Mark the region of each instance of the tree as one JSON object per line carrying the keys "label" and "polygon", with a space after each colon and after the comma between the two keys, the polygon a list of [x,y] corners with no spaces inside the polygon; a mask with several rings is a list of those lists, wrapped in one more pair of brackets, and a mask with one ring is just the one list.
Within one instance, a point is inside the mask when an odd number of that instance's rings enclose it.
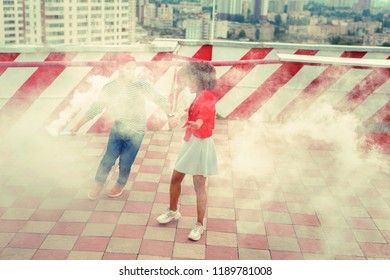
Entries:
{"label": "tree", "polygon": [[246,34],[244,30],[241,30],[238,35],[238,38],[241,39],[246,37]]}
{"label": "tree", "polygon": [[280,14],[279,14],[275,16],[275,24],[276,26],[280,26],[282,23],[282,19]]}
{"label": "tree", "polygon": [[255,37],[257,41],[260,39],[260,31],[257,27],[255,34]]}

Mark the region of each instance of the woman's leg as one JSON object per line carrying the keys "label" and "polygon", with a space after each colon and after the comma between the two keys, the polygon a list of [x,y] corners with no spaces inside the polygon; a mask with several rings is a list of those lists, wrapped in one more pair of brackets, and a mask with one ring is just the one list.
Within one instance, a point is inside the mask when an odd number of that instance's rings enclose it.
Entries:
{"label": "woman's leg", "polygon": [[197,201],[197,209],[198,223],[203,224],[204,219],[206,211],[207,200],[206,181],[207,178],[203,176],[199,175],[195,175],[194,177],[193,175],[193,182],[195,189]]}
{"label": "woman's leg", "polygon": [[174,170],[171,178],[170,189],[170,205],[169,209],[173,211],[177,211],[178,201],[181,194],[181,184],[185,176],[185,174]]}

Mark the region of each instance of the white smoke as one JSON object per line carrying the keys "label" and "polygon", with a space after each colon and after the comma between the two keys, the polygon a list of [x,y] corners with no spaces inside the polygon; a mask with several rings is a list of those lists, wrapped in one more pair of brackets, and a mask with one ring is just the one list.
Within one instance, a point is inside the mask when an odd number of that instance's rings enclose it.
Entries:
{"label": "white smoke", "polygon": [[83,91],[77,90],[74,95],[68,106],[61,112],[59,114],[58,118],[45,127],[49,134],[53,136],[57,136],[61,134],[66,134],[66,132],[61,132],[73,118],[81,110],[90,104],[97,99],[103,86],[111,79],[109,77],[93,75],[88,80],[89,87]]}

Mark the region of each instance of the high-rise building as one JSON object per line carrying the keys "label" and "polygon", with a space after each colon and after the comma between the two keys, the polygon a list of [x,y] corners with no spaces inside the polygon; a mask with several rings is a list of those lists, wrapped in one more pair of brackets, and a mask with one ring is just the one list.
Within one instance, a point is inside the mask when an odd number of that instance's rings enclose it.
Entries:
{"label": "high-rise building", "polygon": [[242,4],[243,0],[218,0],[217,5],[217,12],[221,14],[241,14],[242,12]]}
{"label": "high-rise building", "polygon": [[23,43],[26,39],[26,34],[25,30],[27,22],[25,16],[20,14],[19,10],[22,8],[22,4],[17,1],[0,1],[0,43],[4,44],[7,43],[13,44],[18,43]]}
{"label": "high-rise building", "polygon": [[269,0],[269,12],[271,13],[275,13],[280,14],[285,12],[285,10],[286,0]]}
{"label": "high-rise building", "polygon": [[304,0],[289,0],[288,3],[288,13],[298,13],[303,12],[304,8]]}
{"label": "high-rise building", "polygon": [[357,4],[355,4],[355,7],[358,9],[367,10],[371,8],[371,0],[359,0]]}
{"label": "high-rise building", "polygon": [[149,4],[149,0],[137,0],[136,2],[137,10],[136,8],[137,13],[137,17],[138,21],[142,26],[144,22],[145,11],[145,7]]}
{"label": "high-rise building", "polygon": [[254,16],[255,20],[266,21],[268,13],[269,5],[269,0],[254,0]]}
{"label": "high-rise building", "polygon": [[0,44],[74,44],[127,44],[135,42],[136,10],[136,0],[26,0],[7,0],[0,3],[1,12],[0,21]]}
{"label": "high-rise building", "polygon": [[334,7],[343,7],[352,8],[354,2],[357,2],[354,0],[332,0],[334,1],[330,2],[331,6]]}
{"label": "high-rise building", "polygon": [[169,28],[173,26],[173,9],[170,5],[164,4],[157,8],[157,15],[158,21],[157,27],[162,28]]}

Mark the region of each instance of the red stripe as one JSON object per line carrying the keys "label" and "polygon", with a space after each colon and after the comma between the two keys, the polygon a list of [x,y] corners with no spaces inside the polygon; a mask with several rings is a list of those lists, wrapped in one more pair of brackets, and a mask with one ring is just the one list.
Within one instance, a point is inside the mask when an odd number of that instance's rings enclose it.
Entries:
{"label": "red stripe", "polygon": [[152,67],[149,67],[149,69],[152,73],[154,81],[157,81],[167,72],[171,65],[172,57],[172,53],[167,53],[159,52],[161,53],[157,53],[152,59],[152,61],[165,61],[168,63],[159,63],[151,64]]}
{"label": "red stripe", "polygon": [[[344,74],[350,69],[350,67],[344,66],[331,65],[329,66],[303,90],[301,94],[289,103],[276,117],[276,121],[284,121],[296,117],[300,114],[306,109],[324,92],[333,84]],[[362,58],[367,52],[344,52],[340,57],[347,58]]]}
{"label": "red stripe", "polygon": [[376,112],[368,121],[377,122],[377,123],[390,122],[390,101],[388,101],[386,105]]}
{"label": "red stripe", "polygon": [[[341,111],[348,112],[352,112],[370,96],[378,88],[388,81],[390,77],[390,69],[375,69],[367,76],[349,93],[340,101],[335,105],[335,108]],[[389,57],[386,59],[390,59],[390,55]]]}
{"label": "red stripe", "polygon": [[364,148],[369,149],[374,146],[379,146],[379,147],[382,151],[382,152],[390,154],[390,134],[378,133],[366,133],[365,138],[363,145]]}
{"label": "red stripe", "polygon": [[[299,63],[292,63],[288,62],[282,64],[266,81],[257,88],[251,96],[250,96],[226,117],[231,118],[246,119],[253,115],[256,111],[260,108],[282,87],[293,77],[298,73],[303,66],[303,64]],[[294,54],[307,55],[314,55],[319,51],[313,50],[297,50]]]}
{"label": "red stripe", "polygon": [[[2,125],[8,127],[14,124],[23,114],[47,88],[62,72],[66,67],[39,67],[14,94],[0,110],[0,119],[6,119],[6,122],[2,121]],[[66,53],[51,53],[44,61],[57,61],[66,59],[68,60],[73,58],[76,54]]]}
{"label": "red stripe", "polygon": [[196,59],[207,60],[207,61],[211,61],[212,59],[213,46],[211,45],[203,45],[192,57]]}
{"label": "red stripe", "polygon": [[[10,61],[14,61],[19,55],[19,53],[0,53],[0,61],[4,62],[5,61],[9,62]],[[0,76],[5,72],[7,68],[5,67],[0,67]]]}
{"label": "red stripe", "polygon": [[[245,77],[256,65],[248,64],[246,65],[237,65],[233,66],[222,76],[218,79],[217,86],[215,90],[215,93],[217,101],[221,99]],[[270,48],[265,49],[255,48],[245,54],[240,60],[263,59],[273,50]]]}

